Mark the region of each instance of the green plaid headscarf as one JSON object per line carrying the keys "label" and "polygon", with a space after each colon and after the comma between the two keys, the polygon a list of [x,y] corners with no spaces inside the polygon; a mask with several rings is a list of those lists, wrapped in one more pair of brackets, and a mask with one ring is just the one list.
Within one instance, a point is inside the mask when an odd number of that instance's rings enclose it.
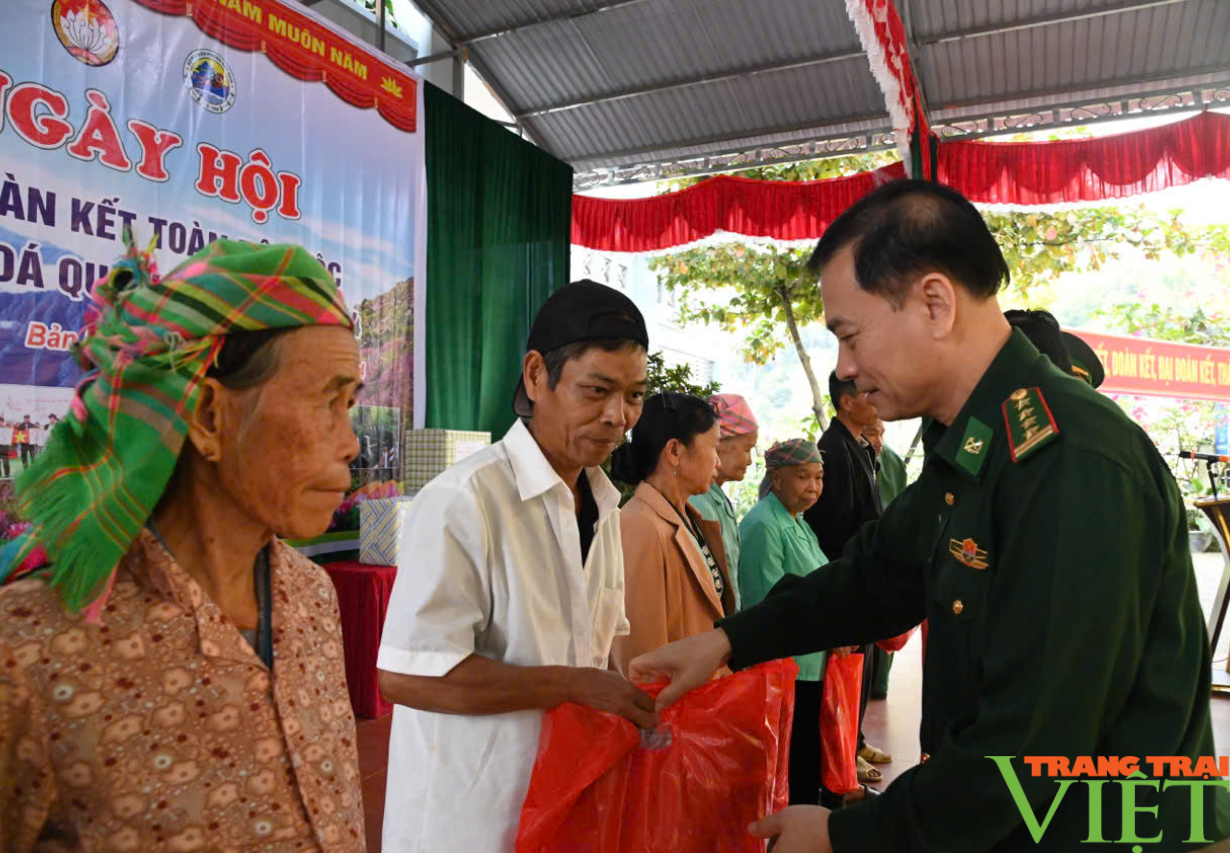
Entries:
{"label": "green plaid headscarf", "polygon": [[766,469],[770,471],[793,466],[810,463],[822,463],[822,456],[815,442],[805,438],[798,438],[776,443],[765,452]]}
{"label": "green plaid headscarf", "polygon": [[85,370],[68,414],[52,431],[45,449],[17,482],[18,510],[31,529],[0,552],[0,583],[49,565],[50,584],[58,589],[67,608],[94,620],[106,599],[117,567],[166,490],[187,434],[189,418],[199,402],[200,387],[229,333],[323,325],[352,328],[352,320],[336,285],[322,264],[299,246],[261,245],[229,240],[217,240],[160,280],[152,254],[153,244],[140,252],[126,232],[127,253],[93,289],[85,328],[74,352]]}

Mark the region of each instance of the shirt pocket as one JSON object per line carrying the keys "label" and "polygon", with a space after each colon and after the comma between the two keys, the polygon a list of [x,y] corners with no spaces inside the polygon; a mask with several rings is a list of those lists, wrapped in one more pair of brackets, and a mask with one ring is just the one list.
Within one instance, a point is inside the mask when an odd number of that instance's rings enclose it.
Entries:
{"label": "shirt pocket", "polygon": [[595,604],[592,631],[593,655],[593,666],[600,668],[607,667],[613,639],[624,620],[624,590],[599,588]]}
{"label": "shirt pocket", "polygon": [[981,671],[981,648],[990,577],[987,570],[965,564],[949,553],[940,552],[939,567],[932,590],[929,617],[931,624],[928,642],[928,657],[934,664],[928,668],[944,686],[938,697],[949,719],[971,713],[976,703]]}

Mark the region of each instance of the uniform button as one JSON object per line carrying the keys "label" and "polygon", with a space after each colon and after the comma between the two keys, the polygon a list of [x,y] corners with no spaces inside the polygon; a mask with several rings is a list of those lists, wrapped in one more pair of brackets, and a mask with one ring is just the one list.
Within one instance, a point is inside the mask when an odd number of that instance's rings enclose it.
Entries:
{"label": "uniform button", "polygon": [[959,615],[963,612],[964,606],[963,602],[959,599],[953,601],[952,609],[954,614]]}
{"label": "uniform button", "polygon": [[925,752],[920,754],[920,763],[926,764],[925,763],[930,760],[930,754]]}
{"label": "uniform button", "polygon": [[950,492],[945,494],[945,503],[950,507],[954,505],[955,501],[954,495]]}

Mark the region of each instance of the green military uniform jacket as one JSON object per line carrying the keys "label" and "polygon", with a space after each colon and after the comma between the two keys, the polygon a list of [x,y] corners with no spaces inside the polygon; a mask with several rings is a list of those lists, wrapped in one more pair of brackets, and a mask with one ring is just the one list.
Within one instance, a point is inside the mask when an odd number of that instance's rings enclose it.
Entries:
{"label": "green military uniform jacket", "polygon": [[[985,756],[1015,756],[1012,766],[1040,824],[1061,787],[1052,778],[1032,776],[1023,756],[1138,756],[1215,756],[1210,721],[1210,652],[1187,542],[1183,506],[1173,477],[1148,437],[1113,404],[1084,383],[1059,371],[1015,330],[949,427],[933,422],[924,435],[926,462],[920,478],[891,504],[883,518],[863,527],[838,561],[719,624],[731,638],[733,668],[826,648],[874,641],[931,620],[924,670],[922,739],[931,759],[905,772],[879,797],[833,813],[829,826],[835,853],[1089,851],[1091,785],[1068,787],[1038,844],[1034,842],[1000,768]],[[1138,813],[1135,828],[1150,853],[1203,847],[1187,843],[1191,818],[1191,789],[1176,786],[1164,792],[1136,788],[1137,806],[1160,806],[1160,814]],[[1122,785],[1102,786],[1102,838],[1120,841]],[[1206,839],[1225,837],[1213,824],[1213,792],[1204,788]]]}
{"label": "green military uniform jacket", "polygon": [[908,474],[905,462],[890,446],[884,445],[881,453],[878,458],[879,468],[877,475],[877,484],[880,491],[882,503],[885,507],[898,495],[904,491],[908,483]]}
{"label": "green military uniform jacket", "polygon": [[[776,496],[771,493],[756,504],[740,524],[743,543],[744,570],[739,577],[743,600],[748,607],[759,603],[786,574],[804,577],[828,562],[808,524],[800,518],[792,517]],[[795,660],[799,668],[798,678],[807,681],[821,681],[824,676],[826,652],[797,656]]]}
{"label": "green military uniform jacket", "polygon": [[742,607],[739,576],[739,565],[741,554],[741,544],[740,525],[731,502],[719,485],[713,484],[707,493],[690,497],[689,502],[706,520],[719,522],[725,552],[728,576],[734,589],[736,611]]}

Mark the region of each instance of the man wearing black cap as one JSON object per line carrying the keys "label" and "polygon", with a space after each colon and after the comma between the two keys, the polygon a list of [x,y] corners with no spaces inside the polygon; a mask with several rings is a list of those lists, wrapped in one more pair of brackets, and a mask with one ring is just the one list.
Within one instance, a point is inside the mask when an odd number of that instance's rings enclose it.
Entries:
{"label": "man wearing black cap", "polygon": [[1038,309],[1031,310],[1013,309],[1004,312],[1005,317],[1013,328],[1020,329],[1035,347],[1063,371],[1084,381],[1096,390],[1105,379],[1104,367],[1094,351],[1087,342],[1071,332],[1062,330],[1057,319],[1049,312]]}
{"label": "man wearing black cap", "polygon": [[624,572],[618,513],[619,494],[599,467],[639,418],[646,386],[648,336],[641,313],[621,292],[584,280],[564,286],[544,303],[533,323],[513,404],[519,419],[502,439],[441,474],[416,495],[405,522],[405,548],[387,614],[378,661],[381,689],[395,706],[390,746],[383,843],[386,850],[511,851],[536,754],[543,710],[570,701],[622,715],[643,728],[656,725],[652,699],[607,667],[613,638],[630,630],[624,612]]}

